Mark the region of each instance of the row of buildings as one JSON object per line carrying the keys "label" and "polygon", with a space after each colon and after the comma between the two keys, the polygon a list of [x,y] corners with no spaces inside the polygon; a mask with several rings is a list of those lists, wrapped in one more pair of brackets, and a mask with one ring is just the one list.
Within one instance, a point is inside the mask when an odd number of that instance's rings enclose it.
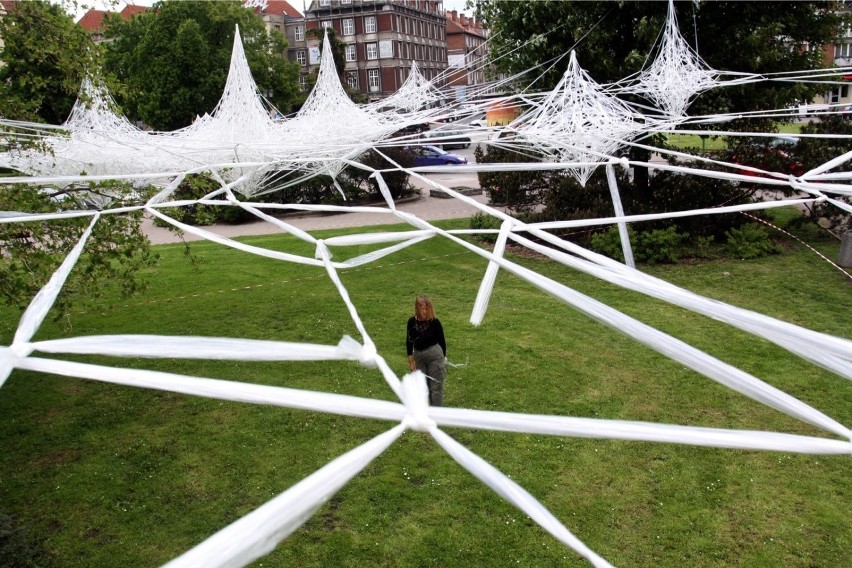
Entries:
{"label": "row of buildings", "polygon": [[[372,102],[389,96],[400,88],[408,76],[413,62],[427,79],[436,80],[437,86],[451,88],[455,99],[465,99],[468,87],[484,83],[483,61],[487,34],[479,22],[455,11],[444,11],[442,0],[312,0],[303,14],[285,0],[245,0],[245,5],[260,14],[269,29],[279,30],[285,36],[289,45],[286,56],[301,68],[299,80],[303,89],[307,89],[309,76],[319,64],[320,41],[311,30],[333,29],[337,39],[344,43],[345,69],[342,79],[352,88],[360,91]],[[106,11],[90,10],[77,23],[96,34],[102,27]],[[119,15],[129,19],[146,7],[128,6]]]}

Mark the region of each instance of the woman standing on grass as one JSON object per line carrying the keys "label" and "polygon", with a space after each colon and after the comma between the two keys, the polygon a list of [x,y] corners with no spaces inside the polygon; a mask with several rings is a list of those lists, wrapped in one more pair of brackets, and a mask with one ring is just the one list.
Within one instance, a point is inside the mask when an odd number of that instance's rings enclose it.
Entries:
{"label": "woman standing on grass", "polygon": [[430,299],[426,296],[420,294],[415,301],[415,315],[409,319],[407,325],[406,344],[409,366],[412,371],[419,370],[427,376],[427,382],[429,386],[429,400],[431,406],[443,406],[443,385],[446,374],[446,345],[443,328],[439,320],[435,316],[434,308]]}

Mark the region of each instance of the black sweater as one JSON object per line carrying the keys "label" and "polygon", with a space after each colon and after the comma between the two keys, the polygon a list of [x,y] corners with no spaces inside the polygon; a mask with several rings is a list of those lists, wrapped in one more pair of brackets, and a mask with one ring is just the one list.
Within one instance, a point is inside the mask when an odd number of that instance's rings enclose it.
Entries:
{"label": "black sweater", "polygon": [[447,352],[443,328],[439,320],[436,318],[427,323],[425,328],[422,331],[418,330],[416,317],[411,317],[407,322],[406,344],[407,354],[412,355],[414,348],[419,351],[424,350],[436,344],[440,345],[445,357]]}

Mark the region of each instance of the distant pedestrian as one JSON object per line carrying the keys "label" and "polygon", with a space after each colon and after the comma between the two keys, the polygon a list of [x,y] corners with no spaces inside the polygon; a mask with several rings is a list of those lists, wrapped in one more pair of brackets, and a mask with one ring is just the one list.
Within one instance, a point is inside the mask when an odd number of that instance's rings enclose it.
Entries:
{"label": "distant pedestrian", "polygon": [[412,371],[419,370],[427,376],[427,382],[429,386],[429,400],[431,406],[443,406],[443,386],[446,375],[446,345],[443,328],[440,322],[435,316],[435,311],[431,301],[427,296],[421,295],[415,299],[415,315],[407,321],[406,344],[409,366]]}

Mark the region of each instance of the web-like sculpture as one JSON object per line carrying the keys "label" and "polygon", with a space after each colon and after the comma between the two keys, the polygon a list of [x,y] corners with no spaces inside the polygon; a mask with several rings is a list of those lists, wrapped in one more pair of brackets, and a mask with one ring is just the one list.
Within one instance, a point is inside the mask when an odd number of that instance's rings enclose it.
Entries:
{"label": "web-like sculpture", "polygon": [[413,61],[409,74],[402,86],[390,96],[369,106],[368,108],[381,110],[390,109],[396,109],[402,113],[413,113],[436,106],[445,96],[428,80],[420,72],[415,61]]}
{"label": "web-like sculpture", "polygon": [[[59,149],[50,183],[95,179],[79,172],[95,165],[116,177],[130,171],[133,177],[164,180],[162,192],[145,204],[98,211],[76,210],[46,215],[2,211],[0,223],[47,222],[69,216],[90,216],[90,225],[60,267],[23,313],[11,344],[0,348],[0,385],[17,369],[257,404],[263,404],[390,421],[389,430],[349,451],[172,562],[168,566],[243,566],[264,555],[306,521],[328,499],[409,429],[428,432],[458,463],[568,547],[599,568],[611,564],[583,543],[530,493],[448,435],[444,429],[459,427],[551,435],[659,442],[757,450],[846,455],[852,453],[852,432],[840,422],[751,375],[504,256],[506,242],[513,242],[603,280],[703,314],[774,343],[842,377],[852,380],[852,343],[698,295],[591,252],[554,235],[550,229],[630,222],[677,216],[715,214],[826,201],[852,212],[841,198],[848,197],[851,174],[831,171],[852,157],[852,153],[838,157],[796,179],[768,172],[763,184],[797,188],[805,197],[782,201],[628,217],[617,210],[613,218],[529,224],[423,176],[439,168],[417,168],[405,170],[452,197],[502,222],[495,248],[488,250],[398,208],[384,182],[383,172],[400,168],[391,162],[382,171],[357,163],[357,155],[400,127],[393,114],[382,115],[358,107],[345,98],[327,51],[324,55],[317,86],[300,114],[281,125],[271,120],[257,98],[237,39],[226,93],[214,112],[183,131],[167,134],[141,133],[112,113],[106,93],[85,84],[92,106],[77,107],[66,125],[68,137],[48,135],[47,141]],[[489,261],[471,320],[481,323],[499,270],[507,271],[542,292],[736,392],[825,431],[837,438],[563,416],[547,416],[428,406],[425,379],[420,371],[398,376],[378,350],[340,278],[339,270],[367,264],[430,238],[443,238]],[[322,267],[337,290],[361,338],[342,336],[336,346],[229,338],[148,335],[73,336],[39,341],[32,340],[90,239],[93,227],[104,217],[141,209],[191,233],[237,250],[275,260]],[[515,125],[517,133],[553,154],[557,162],[496,165],[503,169],[567,169],[584,182],[594,167],[611,169],[625,163],[611,157],[617,148],[653,123],[602,90],[580,69],[573,55],[564,78],[542,103]],[[62,355],[98,355],[139,358],[185,358],[254,361],[353,361],[372,369],[397,399],[390,401],[63,360]],[[161,208],[186,205],[168,200],[175,186],[190,171],[206,171],[222,183],[204,202],[241,207],[312,246],[314,254],[309,256],[251,246],[169,218]],[[378,183],[386,206],[368,208],[237,202],[233,193],[256,194],[265,175],[282,168],[302,168],[305,173],[337,172],[348,163],[371,171]],[[410,231],[365,233],[322,240],[261,210],[376,211],[412,226]],[[343,261],[333,261],[328,248],[365,245],[382,245],[381,249]],[[743,179],[740,173],[697,170],[659,163],[645,166],[725,179]],[[31,153],[27,173],[47,174],[51,164]],[[71,174],[69,152],[93,154]],[[5,180],[9,183],[45,183],[44,179],[22,176]],[[493,165],[468,165],[458,170],[493,171]],[[89,139],[112,140],[115,144],[100,146]],[[246,136],[245,126],[257,131],[257,140]],[[214,153],[215,159],[201,160],[202,152]],[[129,160],[131,147],[139,166]]]}
{"label": "web-like sculpture", "polygon": [[534,110],[518,118],[514,124],[519,135],[553,157],[556,161],[575,164],[568,169],[583,186],[596,167],[616,155],[619,148],[649,127],[644,118],[619,99],[608,93],[587,74],[578,64],[575,54],[572,50],[567,70],[557,86]]}
{"label": "web-like sculpture", "polygon": [[651,65],[639,74],[637,85],[632,89],[626,89],[627,92],[635,92],[646,96],[669,115],[675,117],[683,116],[692,98],[701,92],[716,86],[717,72],[710,68],[690,46],[679,32],[673,1],[670,0],[667,17],[657,55]]}

